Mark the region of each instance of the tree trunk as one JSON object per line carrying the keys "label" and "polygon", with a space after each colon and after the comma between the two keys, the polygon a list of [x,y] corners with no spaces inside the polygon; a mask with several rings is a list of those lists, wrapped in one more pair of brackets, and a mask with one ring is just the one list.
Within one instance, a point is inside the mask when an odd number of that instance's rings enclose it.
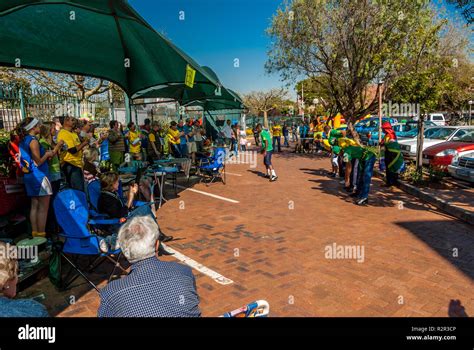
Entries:
{"label": "tree trunk", "polygon": [[355,142],[356,140],[357,144],[361,145],[360,137],[359,136],[356,130],[355,130],[353,121],[351,119],[353,118],[349,118],[349,120],[347,124],[347,128],[352,136]]}
{"label": "tree trunk", "polygon": [[269,128],[268,119],[268,111],[265,110],[264,113],[264,126],[267,130]]}

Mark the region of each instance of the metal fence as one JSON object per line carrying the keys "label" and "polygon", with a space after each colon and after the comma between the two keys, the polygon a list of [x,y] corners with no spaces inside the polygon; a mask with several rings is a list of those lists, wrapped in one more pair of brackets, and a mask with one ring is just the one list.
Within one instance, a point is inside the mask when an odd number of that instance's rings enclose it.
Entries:
{"label": "metal fence", "polygon": [[36,117],[42,120],[50,120],[59,113],[63,114],[67,113],[71,115],[78,116],[94,108],[90,102],[84,103],[80,103],[73,97],[62,95],[54,94],[48,91],[39,89],[29,89],[25,92],[20,88],[5,87],[0,85],[0,127],[9,131],[13,129],[22,119],[28,116]]}
{"label": "metal fence", "polygon": [[22,118],[22,114],[21,111],[22,107],[21,100],[20,91],[15,89],[5,89],[0,86],[0,128],[3,128],[10,132]]}
{"label": "metal fence", "polygon": [[[48,90],[42,89],[29,89],[25,91],[16,87],[4,86],[0,84],[0,128],[9,131],[13,130],[22,119],[28,117],[34,117],[44,121],[52,120],[56,116],[68,115],[76,117],[91,117],[102,126],[107,125],[110,119],[117,120],[125,125],[131,120],[140,125],[147,118],[153,121],[158,121],[164,124],[168,124],[173,120],[177,120],[182,112],[174,102],[157,99],[137,100],[130,107],[130,116],[126,112],[127,108],[123,100],[110,102],[107,93],[93,96],[86,101],[80,102],[74,97],[64,94],[55,94]],[[196,119],[203,118],[203,111],[191,109],[185,109],[184,115]]]}

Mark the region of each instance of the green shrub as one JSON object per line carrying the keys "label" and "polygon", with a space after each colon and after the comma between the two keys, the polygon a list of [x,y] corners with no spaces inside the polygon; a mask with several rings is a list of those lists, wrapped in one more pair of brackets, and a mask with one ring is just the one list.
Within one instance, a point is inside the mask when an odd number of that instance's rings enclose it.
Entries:
{"label": "green shrub", "polygon": [[428,171],[429,173],[429,178],[430,182],[436,183],[440,183],[447,175],[443,168],[430,166]]}
{"label": "green shrub", "polygon": [[411,164],[407,164],[407,167],[405,172],[401,175],[402,179],[406,181],[415,185],[419,185],[423,184],[423,174],[422,172],[417,170],[416,165],[413,163],[409,163]]}

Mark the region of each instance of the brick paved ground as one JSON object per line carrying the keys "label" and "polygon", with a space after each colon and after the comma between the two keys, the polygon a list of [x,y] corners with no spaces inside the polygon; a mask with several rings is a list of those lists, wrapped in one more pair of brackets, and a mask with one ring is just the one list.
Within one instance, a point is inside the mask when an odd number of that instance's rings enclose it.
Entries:
{"label": "brick paved ground", "polygon": [[[182,239],[169,244],[175,249],[234,281],[231,285],[220,285],[210,278],[196,272],[203,316],[215,316],[257,299],[266,299],[271,304],[271,316],[446,316],[450,299],[460,299],[465,306],[467,314],[474,314],[474,231],[472,227],[436,211],[431,207],[397,190],[389,192],[382,188],[380,180],[374,180],[371,206],[358,208],[341,190],[341,185],[325,176],[330,160],[313,156],[284,153],[273,156],[279,179],[276,183],[270,183],[257,174],[264,169],[259,158],[258,169],[250,169],[248,165],[229,165],[227,171],[237,175],[227,175],[228,185],[216,184],[207,188],[203,183],[192,188],[240,201],[236,204],[188,191],[182,191],[159,210],[158,217],[164,231]],[[45,303],[55,316],[95,316],[99,301],[96,292],[83,284],[65,293],[57,293],[46,278],[24,292],[22,296],[46,295]],[[333,260],[325,258],[325,246],[336,245],[354,245],[364,247],[364,262],[346,259]],[[69,306],[71,294],[77,302]]]}

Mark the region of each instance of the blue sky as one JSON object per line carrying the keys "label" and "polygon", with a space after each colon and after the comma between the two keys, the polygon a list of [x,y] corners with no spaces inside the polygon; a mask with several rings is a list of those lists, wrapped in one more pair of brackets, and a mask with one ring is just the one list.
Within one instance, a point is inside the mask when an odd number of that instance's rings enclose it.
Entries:
{"label": "blue sky", "polygon": [[[129,0],[130,4],[158,31],[164,34],[200,64],[210,66],[218,75],[223,84],[227,87],[241,93],[245,93],[254,90],[263,90],[282,85],[277,76],[267,76],[264,71],[264,67],[269,40],[264,31],[269,25],[272,16],[280,4],[279,0]],[[185,21],[179,20],[179,11],[185,11]],[[239,59],[240,68],[234,68],[234,62],[235,58]]]}
{"label": "blue sky", "polygon": [[[271,18],[283,1],[277,0],[128,0],[131,5],[158,31],[163,33],[179,47],[196,60],[199,64],[209,66],[217,73],[220,79],[225,86],[240,93],[246,93],[253,90],[265,90],[284,85],[276,74],[270,76],[265,73],[264,66],[270,42],[264,31],[270,24]],[[234,68],[234,62],[235,58],[239,59],[240,67]],[[179,20],[180,11],[184,11],[185,20]],[[448,12],[453,12],[451,7]]]}

